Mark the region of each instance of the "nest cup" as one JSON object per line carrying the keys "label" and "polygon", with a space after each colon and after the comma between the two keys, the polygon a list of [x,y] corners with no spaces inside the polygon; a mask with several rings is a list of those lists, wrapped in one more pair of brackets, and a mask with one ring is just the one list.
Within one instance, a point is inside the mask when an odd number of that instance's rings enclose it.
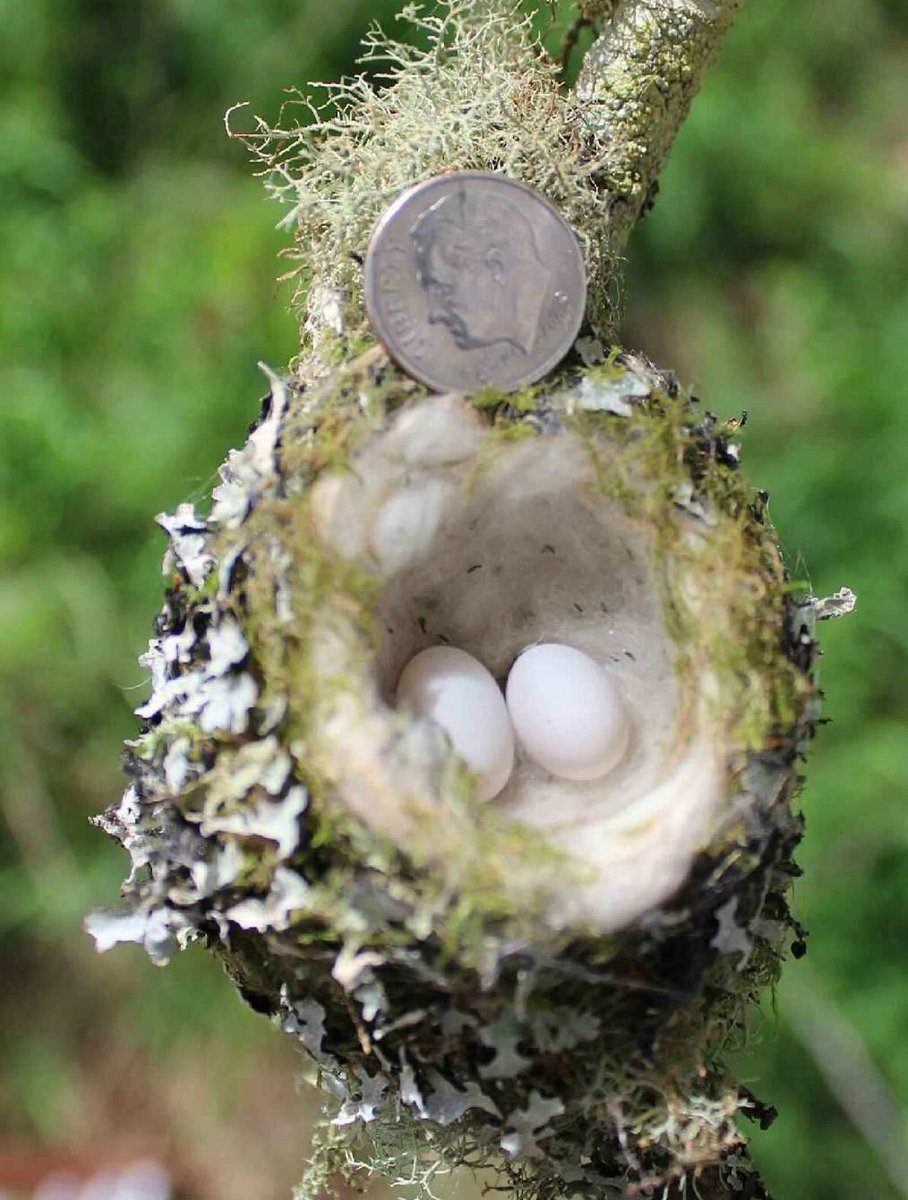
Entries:
{"label": "nest cup", "polygon": [[[705,704],[682,710],[678,654],[666,627],[664,586],[683,587],[679,562],[672,572],[653,525],[631,517],[607,484],[616,447],[576,430],[566,412],[549,407],[549,426],[486,424],[469,401],[449,397],[426,400],[398,415],[357,453],[352,469],[335,470],[317,482],[311,495],[319,539],[336,554],[367,564],[381,584],[373,604],[380,637],[338,629],[336,611],[328,608],[313,636],[318,683],[312,743],[321,747],[325,771],[355,814],[378,832],[422,844],[451,808],[443,793],[449,747],[439,744],[438,729],[405,721],[391,708],[395,684],[406,662],[427,645],[449,644],[468,651],[502,680],[520,651],[538,641],[561,641],[582,650],[609,669],[622,691],[633,732],[631,747],[619,767],[602,779],[581,783],[556,778],[521,753],[509,784],[494,801],[499,815],[539,832],[543,847],[564,852],[563,869],[575,884],[559,886],[547,918],[554,927],[589,924],[601,933],[618,929],[673,893],[687,873],[694,854],[711,836],[722,783],[714,724]],[[517,862],[502,886],[537,894],[542,881],[529,885],[526,868]],[[397,772],[401,757],[426,764],[424,773]],[[636,484],[644,491],[662,484],[644,476]],[[510,427],[530,434],[514,440],[501,437]],[[698,690],[711,691],[708,667]],[[674,524],[694,523],[678,511]],[[368,745],[356,730],[369,730]]]}

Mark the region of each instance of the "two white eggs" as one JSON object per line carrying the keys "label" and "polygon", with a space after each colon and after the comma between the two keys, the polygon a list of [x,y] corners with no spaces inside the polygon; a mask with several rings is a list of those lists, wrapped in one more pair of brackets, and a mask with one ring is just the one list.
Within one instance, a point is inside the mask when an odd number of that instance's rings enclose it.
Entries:
{"label": "two white eggs", "polygon": [[468,652],[449,646],[435,646],[419,652],[404,668],[397,686],[397,705],[436,722],[447,734],[455,749],[478,778],[478,798],[489,801],[504,788],[513,770],[516,739],[530,758],[553,775],[573,781],[592,781],[615,769],[625,752],[629,738],[629,723],[618,689],[603,668],[585,653],[567,645],[550,643],[531,646],[517,658],[508,677],[504,696],[490,672]]}

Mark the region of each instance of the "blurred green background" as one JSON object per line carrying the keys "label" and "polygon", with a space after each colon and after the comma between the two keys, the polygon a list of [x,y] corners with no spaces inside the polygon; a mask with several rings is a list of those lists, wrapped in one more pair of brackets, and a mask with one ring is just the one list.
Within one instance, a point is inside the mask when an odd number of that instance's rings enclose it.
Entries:
{"label": "blurred green background", "polygon": [[[157,972],[135,947],[98,959],[79,928],[85,910],[115,898],[125,857],[86,821],[119,794],[118,744],[136,730],[130,711],[146,694],[137,662],[159,602],[162,537],[151,515],[206,492],[227,449],[241,441],[263,387],[256,359],[281,366],[296,349],[295,321],[275,280],[283,237],[239,146],[225,139],[220,118],[229,104],[247,97],[261,114],[276,115],[283,87],[350,71],[366,21],[394,11],[386,0],[0,0],[0,72],[7,84],[0,116],[0,565],[0,943],[2,947],[0,1195],[31,1195],[46,1175],[149,1155],[164,1163],[190,1200],[279,1200],[300,1173],[308,1103],[295,1095],[296,1051],[242,1004],[201,950]],[[745,469],[765,489],[794,573],[823,595],[847,583],[860,594],[858,613],[823,629],[827,726],[817,739],[803,801],[809,822],[796,910],[813,932],[807,961],[791,965],[775,1006],[769,997],[741,1067],[758,1092],[777,1103],[781,1117],[755,1149],[778,1200],[879,1200],[908,1195],[908,627],[908,87],[908,5],[898,0],[750,0],[679,141],[654,210],[632,244],[625,340],[679,373],[721,417],[748,411]]]}

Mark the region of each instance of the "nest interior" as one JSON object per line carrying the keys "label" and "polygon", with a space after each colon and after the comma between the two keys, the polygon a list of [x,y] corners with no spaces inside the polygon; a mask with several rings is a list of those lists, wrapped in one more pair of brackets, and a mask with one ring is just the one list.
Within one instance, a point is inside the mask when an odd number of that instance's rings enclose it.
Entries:
{"label": "nest interior", "polygon": [[[680,658],[665,621],[659,541],[651,523],[629,515],[625,504],[598,484],[616,450],[607,442],[597,444],[596,455],[569,424],[518,438],[502,438],[460,397],[443,397],[407,410],[357,452],[351,464],[321,477],[311,494],[319,535],[334,552],[362,563],[382,580],[374,602],[377,629],[359,634],[349,624],[339,632],[337,611],[329,606],[317,621],[313,654],[320,697],[312,740],[320,745],[326,772],[359,818],[405,841],[417,823],[420,843],[451,807],[440,766],[437,730],[394,712],[394,686],[405,663],[426,645],[450,644],[474,654],[501,681],[521,650],[539,641],[563,642],[585,651],[614,675],[631,718],[632,743],[621,764],[602,779],[580,783],[554,778],[519,750],[512,779],[494,802],[498,813],[542,832],[547,846],[565,852],[562,869],[576,878],[575,889],[560,888],[548,915],[558,925],[589,922],[601,931],[619,928],[671,894],[681,884],[696,851],[709,841],[722,788],[721,747],[703,712],[681,707]],[[510,882],[526,884],[526,868],[515,865]],[[409,769],[400,770],[401,744],[406,744]]]}

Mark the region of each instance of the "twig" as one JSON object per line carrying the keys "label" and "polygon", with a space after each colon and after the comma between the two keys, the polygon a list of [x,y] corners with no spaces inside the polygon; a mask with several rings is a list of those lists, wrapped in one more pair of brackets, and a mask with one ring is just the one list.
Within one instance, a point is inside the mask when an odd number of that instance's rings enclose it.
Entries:
{"label": "twig", "polygon": [[785,987],[782,1013],[791,1030],[811,1056],[837,1102],[875,1153],[889,1178],[895,1193],[908,1200],[908,1117],[900,1108],[888,1085],[867,1050],[858,1032],[841,1011],[823,992],[815,976],[806,984],[802,981]]}
{"label": "twig", "polygon": [[606,238],[610,254],[618,256],[643,209],[702,80],[739,8],[740,0],[622,0],[609,24],[587,52],[576,87],[576,94],[584,106],[587,128],[611,149],[600,177],[612,197]]}

